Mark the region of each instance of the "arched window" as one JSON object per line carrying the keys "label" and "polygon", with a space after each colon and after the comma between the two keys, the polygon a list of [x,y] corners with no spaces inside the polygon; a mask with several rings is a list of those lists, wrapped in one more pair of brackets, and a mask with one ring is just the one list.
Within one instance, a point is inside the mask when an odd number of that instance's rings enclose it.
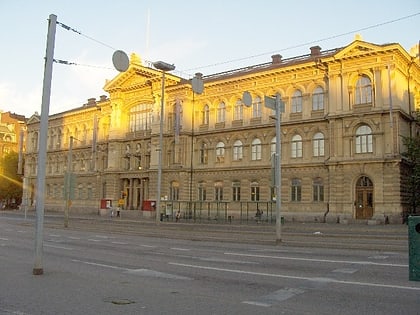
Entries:
{"label": "arched window", "polygon": [[234,143],[233,148],[233,160],[237,161],[238,160],[242,160],[243,156],[243,145],[241,141],[240,140],[236,140]]}
{"label": "arched window", "polygon": [[293,95],[292,98],[292,113],[301,113],[302,111],[302,93],[300,90],[296,90]]}
{"label": "arched window", "polygon": [[302,157],[303,154],[302,149],[302,137],[299,135],[295,135],[292,137],[291,157],[293,158],[297,158]]}
{"label": "arched window", "polygon": [[371,103],[372,101],[372,84],[370,79],[366,75],[362,75],[358,80],[356,84],[355,91],[355,104],[364,104]]}
{"label": "arched window", "polygon": [[240,99],[236,101],[234,108],[234,120],[242,120],[243,118],[243,103]]}
{"label": "arched window", "polygon": [[261,160],[262,156],[262,149],[261,140],[257,138],[256,138],[252,141],[251,146],[251,159],[254,160]]}
{"label": "arched window", "polygon": [[216,146],[216,162],[218,163],[222,163],[224,162],[225,148],[225,144],[222,142],[218,142]]}
{"label": "arched window", "polygon": [[315,157],[324,156],[324,135],[320,132],[319,132],[315,134],[313,138],[313,156]]}
{"label": "arched window", "polygon": [[262,113],[262,103],[261,98],[257,96],[256,98],[255,96],[252,106],[252,118],[256,118],[261,117]]}
{"label": "arched window", "polygon": [[204,125],[208,125],[209,123],[209,106],[207,105],[205,105],[203,109],[201,115],[202,113],[201,118],[201,124]]}
{"label": "arched window", "polygon": [[316,111],[319,110],[323,110],[324,108],[324,91],[322,87],[317,87],[314,91],[312,97],[312,110]]}
{"label": "arched window", "polygon": [[366,125],[361,125],[363,126],[358,127],[356,131],[356,153],[372,153],[373,151],[373,142],[372,131],[370,127]]}
{"label": "arched window", "polygon": [[215,122],[220,123],[225,122],[226,106],[224,102],[221,102],[218,107],[217,110],[217,121]]}

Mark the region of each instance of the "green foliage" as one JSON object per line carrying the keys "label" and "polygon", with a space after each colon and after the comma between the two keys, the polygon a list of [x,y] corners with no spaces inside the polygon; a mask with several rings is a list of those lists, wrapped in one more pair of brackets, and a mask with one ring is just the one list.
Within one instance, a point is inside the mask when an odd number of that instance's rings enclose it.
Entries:
{"label": "green foliage", "polygon": [[18,154],[15,152],[11,152],[11,153],[4,155],[2,159],[0,159],[0,201],[2,201],[6,204],[10,204],[13,200],[18,204],[20,204],[22,197],[22,177],[17,174],[18,162]]}
{"label": "green foliage", "polygon": [[404,137],[403,141],[407,149],[407,151],[403,154],[407,159],[409,163],[410,170],[409,175],[409,189],[411,193],[410,196],[411,213],[416,213],[416,211],[420,206],[420,135],[415,137]]}

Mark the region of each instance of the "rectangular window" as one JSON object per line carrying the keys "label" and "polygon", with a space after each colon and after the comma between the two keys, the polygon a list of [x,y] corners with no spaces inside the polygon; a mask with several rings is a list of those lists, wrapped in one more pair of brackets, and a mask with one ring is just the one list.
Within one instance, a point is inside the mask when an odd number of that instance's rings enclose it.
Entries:
{"label": "rectangular window", "polygon": [[301,200],[301,180],[297,179],[293,179],[292,181],[291,192],[291,201],[294,202],[300,202]]}
{"label": "rectangular window", "polygon": [[251,186],[251,201],[259,201],[260,199],[260,187],[258,186]]}
{"label": "rectangular window", "polygon": [[219,186],[216,186],[215,189],[215,200],[218,201],[222,201],[223,199],[223,187]]}
{"label": "rectangular window", "polygon": [[240,201],[241,197],[241,191],[240,184],[238,183],[234,183],[232,189],[232,200],[235,201]]}
{"label": "rectangular window", "polygon": [[205,201],[206,199],[206,189],[203,185],[199,185],[198,190],[198,199],[201,201]]}

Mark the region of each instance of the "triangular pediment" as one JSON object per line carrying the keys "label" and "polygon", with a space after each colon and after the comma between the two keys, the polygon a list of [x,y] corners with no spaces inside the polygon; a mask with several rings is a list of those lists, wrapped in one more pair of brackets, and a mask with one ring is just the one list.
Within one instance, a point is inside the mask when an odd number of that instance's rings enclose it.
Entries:
{"label": "triangular pediment", "polygon": [[40,121],[40,116],[36,113],[34,114],[28,119],[27,124],[35,123],[39,123]]}
{"label": "triangular pediment", "polygon": [[359,40],[355,40],[349,45],[344,48],[334,56],[337,58],[341,58],[352,57],[359,55],[363,55],[370,52],[374,52],[379,50],[380,46],[370,43]]}
{"label": "triangular pediment", "polygon": [[349,45],[345,47],[333,56],[337,59],[353,58],[358,56],[382,52],[386,50],[395,49],[401,50],[401,48],[398,44],[392,43],[382,45],[378,45],[367,42],[357,39]]}
{"label": "triangular pediment", "polygon": [[[162,77],[162,72],[151,67],[143,65],[138,55],[132,53],[130,60],[129,68],[125,72],[121,72],[116,76],[112,79],[106,82],[103,89],[110,94],[114,91],[120,90],[118,91],[130,90],[138,88],[143,86],[150,85],[151,82],[160,81]],[[179,82],[179,78],[168,73],[166,77],[168,81],[173,80],[176,82]]]}

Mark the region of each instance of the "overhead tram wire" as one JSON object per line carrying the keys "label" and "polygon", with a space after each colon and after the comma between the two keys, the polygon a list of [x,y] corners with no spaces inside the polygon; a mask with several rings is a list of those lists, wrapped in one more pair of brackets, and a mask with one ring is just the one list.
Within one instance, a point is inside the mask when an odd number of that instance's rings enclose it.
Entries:
{"label": "overhead tram wire", "polygon": [[111,67],[101,66],[85,64],[81,64],[64,60],[57,59],[53,59],[53,62],[60,64],[72,66],[78,66],[94,68],[100,69],[113,70],[115,69]]}
{"label": "overhead tram wire", "polygon": [[61,22],[57,21],[57,24],[63,28],[69,31],[71,31],[88,39],[106,47],[114,51],[118,50],[117,49],[107,44],[92,37],[84,34],[77,30]]}
{"label": "overhead tram wire", "polygon": [[223,65],[236,62],[248,60],[283,51],[291,50],[297,48],[303,47],[325,41],[353,34],[359,32],[371,29],[401,21],[407,19],[420,15],[420,12],[418,12],[413,14],[402,17],[392,20],[376,24],[358,29],[339,34],[330,36],[316,40],[311,41],[295,45],[285,48],[269,52],[262,53],[250,56],[226,61],[207,65],[205,66],[197,67],[184,70],[186,72],[199,70],[212,67]]}

